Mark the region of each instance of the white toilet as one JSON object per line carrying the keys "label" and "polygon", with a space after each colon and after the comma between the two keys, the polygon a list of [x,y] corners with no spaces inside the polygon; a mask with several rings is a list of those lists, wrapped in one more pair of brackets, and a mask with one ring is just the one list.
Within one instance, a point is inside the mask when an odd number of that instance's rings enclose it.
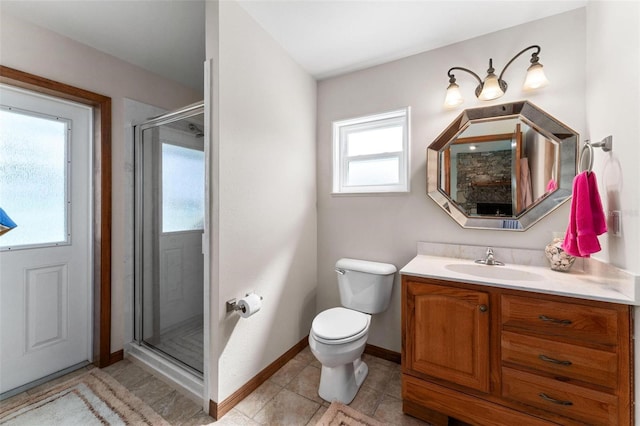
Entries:
{"label": "white toilet", "polygon": [[331,308],[318,314],[313,321],[309,337],[310,350],[322,365],[320,384],[318,393],[320,397],[329,402],[338,401],[347,404],[352,401],[368,373],[368,367],[361,359],[368,336],[371,315],[385,311],[390,301],[396,267],[390,264],[343,258],[336,263],[335,268],[338,275],[338,284],[342,307]]}

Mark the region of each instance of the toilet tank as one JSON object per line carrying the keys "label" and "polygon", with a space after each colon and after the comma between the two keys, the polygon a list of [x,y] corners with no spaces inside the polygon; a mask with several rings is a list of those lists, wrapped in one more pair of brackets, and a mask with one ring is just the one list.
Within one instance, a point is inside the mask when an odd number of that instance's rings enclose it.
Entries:
{"label": "toilet tank", "polygon": [[386,310],[390,301],[396,269],[395,265],[356,259],[343,258],[338,261],[335,266],[338,278],[338,284],[341,302],[344,307],[366,313],[375,314]]}

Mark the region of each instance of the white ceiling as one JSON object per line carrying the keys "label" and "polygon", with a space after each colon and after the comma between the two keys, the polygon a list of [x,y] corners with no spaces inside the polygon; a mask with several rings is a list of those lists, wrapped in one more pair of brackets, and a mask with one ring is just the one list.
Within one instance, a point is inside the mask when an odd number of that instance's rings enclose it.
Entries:
{"label": "white ceiling", "polygon": [[[242,7],[305,69],[316,78],[321,79],[390,61],[584,6],[588,0],[525,0],[495,1],[473,0],[415,0],[239,0]],[[205,53],[205,0],[58,0],[38,1],[0,0],[0,13],[9,13],[199,90],[202,90]]]}
{"label": "white ceiling", "polygon": [[336,0],[332,1],[304,0],[293,1],[255,0],[239,0],[241,5],[311,74],[320,79],[368,67],[433,49],[584,6],[586,1],[556,0],[552,1],[532,0],[491,1],[477,0],[381,0]]}

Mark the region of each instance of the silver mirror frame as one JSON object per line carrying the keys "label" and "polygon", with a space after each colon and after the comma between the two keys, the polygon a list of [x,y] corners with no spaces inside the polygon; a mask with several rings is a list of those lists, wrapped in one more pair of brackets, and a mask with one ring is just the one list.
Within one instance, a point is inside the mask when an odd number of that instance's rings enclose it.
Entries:
{"label": "silver mirror frame", "polygon": [[[463,228],[520,231],[525,231],[568,200],[572,194],[572,183],[577,171],[577,153],[579,134],[527,100],[511,103],[464,110],[434,141],[427,149],[427,194]],[[558,144],[560,169],[557,189],[549,194],[517,216],[513,217],[491,217],[469,216],[441,189],[440,153],[473,123],[507,118],[519,118],[538,132]]]}

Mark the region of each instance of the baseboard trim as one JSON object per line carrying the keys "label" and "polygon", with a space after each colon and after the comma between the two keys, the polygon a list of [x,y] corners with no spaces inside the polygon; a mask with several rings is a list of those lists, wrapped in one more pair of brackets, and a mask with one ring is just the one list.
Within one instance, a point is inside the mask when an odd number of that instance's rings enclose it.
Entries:
{"label": "baseboard trim", "polygon": [[124,359],[124,350],[122,349],[115,352],[111,353],[110,354],[107,365],[111,365]]}
{"label": "baseboard trim", "polygon": [[[308,336],[306,336],[281,356],[261,371],[248,382],[221,403],[217,403],[211,400],[209,402],[209,415],[217,421],[241,401],[249,395],[306,347],[308,346]],[[364,353],[399,364],[401,363],[401,354],[387,349],[367,344]]]}
{"label": "baseboard trim", "polygon": [[401,363],[401,353],[400,353],[383,348],[368,344],[367,343],[364,353],[393,362],[399,364]]}
{"label": "baseboard trim", "polygon": [[308,336],[306,336],[290,349],[261,371],[244,385],[222,402],[218,403],[211,400],[209,402],[209,415],[217,421],[228,412],[236,405],[250,394],[273,375],[283,366],[308,345]]}

